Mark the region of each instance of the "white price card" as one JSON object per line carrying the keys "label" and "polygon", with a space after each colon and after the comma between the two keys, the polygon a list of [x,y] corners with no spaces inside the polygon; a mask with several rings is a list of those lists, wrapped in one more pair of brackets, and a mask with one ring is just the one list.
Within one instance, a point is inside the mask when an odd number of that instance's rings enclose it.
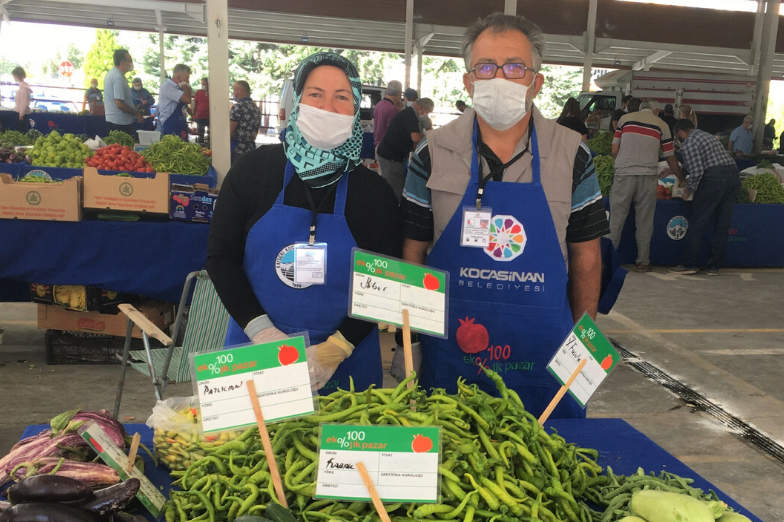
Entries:
{"label": "white price card", "polygon": [[295,255],[294,270],[294,281],[296,284],[317,285],[325,284],[326,280],[327,243],[319,243],[311,244],[305,243],[297,245],[294,251]]}
{"label": "white price card", "polygon": [[313,414],[314,406],[306,357],[306,345],[303,335],[273,342],[206,353],[197,353],[193,357],[194,382],[200,405],[203,431],[207,433],[241,428],[257,425],[246,382],[249,378],[254,380],[265,421],[269,423],[292,417]]}
{"label": "white price card", "polygon": [[411,330],[418,331],[432,336],[447,337],[448,297],[449,273],[445,271],[410,263],[355,248],[352,251],[352,284],[349,307],[349,315],[356,318],[377,322],[384,322],[402,326],[402,309],[408,309]]}
{"label": "white price card", "polygon": [[440,433],[438,427],[412,427],[325,424],[321,427],[319,456],[315,498],[369,501],[371,497],[357,468],[357,463],[362,462],[366,467],[381,500],[385,502],[402,502],[435,503],[439,498],[438,472],[440,449]]}
{"label": "white price card", "polygon": [[574,371],[581,360],[587,359],[586,365],[569,388],[569,393],[584,407],[601,383],[617,365],[621,359],[618,353],[586,313],[580,320],[569,334],[547,366],[551,374],[563,385]]}
{"label": "white price card", "polygon": [[159,517],[167,500],[153,483],[134,465],[130,472],[126,469],[128,461],[128,455],[120,448],[114,442],[97,423],[91,423],[81,433],[82,438],[86,441],[104,462],[118,473],[122,481],[132,477],[140,480],[140,487],[136,496],[154,517]]}
{"label": "white price card", "polygon": [[490,226],[492,218],[492,209],[487,207],[483,207],[479,209],[472,207],[463,207],[463,215],[460,245],[466,247],[486,248],[490,242]]}

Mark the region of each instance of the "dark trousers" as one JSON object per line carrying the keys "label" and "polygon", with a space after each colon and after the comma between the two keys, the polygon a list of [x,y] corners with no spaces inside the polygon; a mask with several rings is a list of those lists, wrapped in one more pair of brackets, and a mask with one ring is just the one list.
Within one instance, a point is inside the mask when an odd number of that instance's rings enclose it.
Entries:
{"label": "dark trousers", "polygon": [[197,119],[193,121],[195,121],[197,125],[197,133],[199,142],[204,143],[205,131],[209,124],[209,119]]}
{"label": "dark trousers", "polygon": [[710,269],[716,269],[723,263],[728,243],[728,232],[730,227],[733,210],[740,184],[737,168],[733,166],[719,166],[706,169],[694,196],[692,204],[692,215],[689,225],[686,239],[687,243],[687,258],[688,266],[697,267],[700,251],[705,235],[710,231],[710,254],[706,267]]}
{"label": "dark trousers", "polygon": [[20,132],[25,133],[30,129],[29,120],[29,115],[24,115],[20,120],[18,117],[19,113],[15,113],[17,114],[16,125],[16,130]]}
{"label": "dark trousers", "polygon": [[109,131],[115,130],[119,130],[124,132],[132,136],[135,142],[138,141],[137,135],[136,131],[138,127],[136,123],[132,123],[127,125],[121,125],[106,121]]}

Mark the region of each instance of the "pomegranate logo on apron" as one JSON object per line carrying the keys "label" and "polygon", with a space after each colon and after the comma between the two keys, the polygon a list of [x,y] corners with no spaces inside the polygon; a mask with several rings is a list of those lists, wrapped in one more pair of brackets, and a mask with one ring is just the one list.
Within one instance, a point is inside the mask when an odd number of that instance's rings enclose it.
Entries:
{"label": "pomegranate logo on apron", "polygon": [[527,242],[527,235],[523,225],[514,216],[508,215],[497,215],[492,218],[490,225],[490,234],[488,246],[484,248],[484,252],[495,261],[508,262],[513,260],[523,253]]}

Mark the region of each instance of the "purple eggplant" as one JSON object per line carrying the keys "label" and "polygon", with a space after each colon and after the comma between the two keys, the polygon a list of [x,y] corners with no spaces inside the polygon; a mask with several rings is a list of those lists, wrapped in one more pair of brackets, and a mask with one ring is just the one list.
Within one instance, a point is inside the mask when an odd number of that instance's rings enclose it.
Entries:
{"label": "purple eggplant", "polygon": [[86,502],[94,497],[92,490],[86,483],[70,477],[57,475],[39,475],[26,478],[8,488],[6,496],[12,504],[39,502]]}
{"label": "purple eggplant", "polygon": [[97,412],[74,410],[70,410],[59,415],[50,420],[50,424],[54,435],[59,435],[64,433],[75,432],[87,427],[92,422],[97,423],[116,445],[123,449],[125,445],[125,431],[122,425],[106,410],[101,410]]}
{"label": "purple eggplant", "polygon": [[55,457],[44,457],[20,464],[14,472],[14,478],[22,478],[29,475],[42,475],[51,473],[56,469],[55,475],[72,478],[82,481],[91,488],[106,486],[119,483],[120,478],[117,472],[109,466],[96,462],[83,462]]}
{"label": "purple eggplant", "polygon": [[118,511],[127,505],[136,495],[140,487],[140,481],[136,478],[129,478],[123,482],[94,492],[94,498],[85,502],[79,504],[80,507],[96,513],[103,516],[111,512]]}
{"label": "purple eggplant", "polygon": [[15,505],[0,513],[0,522],[100,522],[100,517],[96,514],[80,508],[66,504],[56,503],[26,503]]}
{"label": "purple eggplant", "polygon": [[[48,430],[35,436],[24,439],[15,445],[7,455],[0,459],[0,487],[10,479],[11,473],[19,469],[20,465],[45,457],[57,457],[65,455],[74,450],[85,449],[89,446],[80,435],[73,433],[52,437]],[[20,476],[17,472],[14,476]]]}

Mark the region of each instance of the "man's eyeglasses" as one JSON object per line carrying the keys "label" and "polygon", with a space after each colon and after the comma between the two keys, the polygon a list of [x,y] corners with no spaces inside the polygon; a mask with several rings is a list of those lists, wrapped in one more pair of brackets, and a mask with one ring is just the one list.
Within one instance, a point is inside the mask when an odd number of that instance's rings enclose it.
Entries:
{"label": "man's eyeglasses", "polygon": [[495,78],[499,67],[503,72],[505,79],[521,79],[526,77],[528,70],[536,74],[536,70],[522,63],[506,63],[500,66],[494,63],[477,63],[470,72],[473,72],[476,78],[481,79],[490,79]]}

